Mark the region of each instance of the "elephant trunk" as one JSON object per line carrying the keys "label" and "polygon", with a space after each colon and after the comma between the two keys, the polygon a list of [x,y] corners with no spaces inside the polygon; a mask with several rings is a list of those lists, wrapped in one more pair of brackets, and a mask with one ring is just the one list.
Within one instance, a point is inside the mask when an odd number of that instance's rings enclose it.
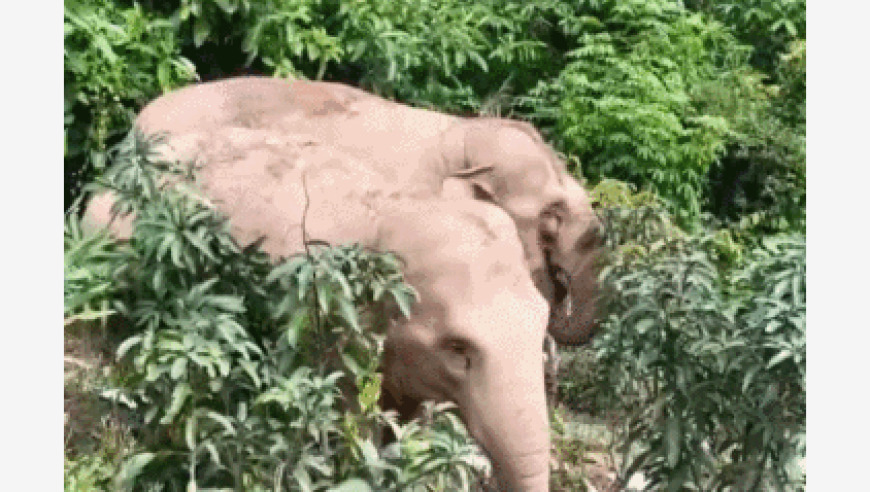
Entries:
{"label": "elephant trunk", "polygon": [[500,359],[492,364],[492,370],[484,370],[484,383],[470,385],[478,390],[470,396],[462,412],[466,418],[469,430],[485,450],[491,459],[500,491],[519,492],[549,492],[550,437],[540,350],[532,350],[533,357],[519,361],[511,357],[517,352],[505,351]]}
{"label": "elephant trunk", "polygon": [[551,315],[547,330],[560,345],[580,345],[589,341],[597,328],[598,306],[599,296],[597,254],[592,254],[584,258],[580,265],[571,272],[564,272],[560,275],[554,275],[555,291],[551,305]]}

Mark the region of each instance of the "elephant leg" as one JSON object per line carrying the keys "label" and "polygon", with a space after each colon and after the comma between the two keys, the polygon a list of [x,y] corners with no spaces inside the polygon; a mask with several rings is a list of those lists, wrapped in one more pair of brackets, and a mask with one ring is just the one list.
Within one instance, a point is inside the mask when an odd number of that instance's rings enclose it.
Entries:
{"label": "elephant leg", "polygon": [[544,371],[545,377],[545,384],[548,402],[551,407],[555,405],[558,394],[558,378],[560,362],[561,362],[557,345],[553,336],[548,333],[545,337],[543,348]]}

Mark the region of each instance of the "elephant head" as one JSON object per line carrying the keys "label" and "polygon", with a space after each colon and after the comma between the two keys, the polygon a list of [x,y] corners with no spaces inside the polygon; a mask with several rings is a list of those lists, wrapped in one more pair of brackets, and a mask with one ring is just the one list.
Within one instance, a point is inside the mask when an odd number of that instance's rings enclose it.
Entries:
{"label": "elephant head", "polygon": [[467,427],[491,458],[502,491],[548,491],[550,445],[541,351],[550,309],[532,282],[524,263],[523,251],[510,218],[496,207],[469,200],[435,204],[415,203],[404,212],[388,214],[379,224],[379,249],[392,250],[407,261],[404,270],[407,280],[421,296],[409,319],[395,322],[388,328],[385,346],[384,388],[400,411],[409,412],[422,400],[447,400],[455,402]]}
{"label": "elephant head", "polygon": [[443,184],[443,195],[448,196],[463,196],[491,202],[506,211],[513,219],[525,251],[525,259],[537,287],[552,308],[548,331],[561,344],[576,345],[589,340],[596,326],[596,307],[600,225],[585,191],[575,179],[568,174],[564,164],[545,143],[534,128],[522,122],[495,118],[478,118],[461,121],[443,133],[436,154],[447,177]]}
{"label": "elephant head", "polygon": [[524,251],[512,219],[499,207],[475,200],[458,200],[356,197],[364,174],[356,167],[335,161],[331,165],[317,166],[307,179],[310,202],[307,223],[308,238],[333,244],[357,242],[377,251],[392,251],[403,260],[404,279],[420,294],[408,319],[398,315],[397,308],[388,308],[381,319],[388,319],[384,344],[383,383],[384,408],[396,408],[404,418],[413,416],[422,401],[452,401],[458,406],[459,414],[471,434],[489,455],[501,490],[524,492],[548,491],[550,442],[542,351],[550,309],[527,270]]}

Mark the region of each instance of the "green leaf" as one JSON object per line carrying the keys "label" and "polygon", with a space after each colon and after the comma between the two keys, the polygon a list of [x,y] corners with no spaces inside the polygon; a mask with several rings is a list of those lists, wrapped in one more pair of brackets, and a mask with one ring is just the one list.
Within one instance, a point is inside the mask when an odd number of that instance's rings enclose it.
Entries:
{"label": "green leaf", "polygon": [[294,470],[292,474],[296,480],[299,486],[303,492],[309,492],[313,491],[313,484],[309,474],[307,472],[302,466],[297,466]]}
{"label": "green leaf", "polygon": [[635,331],[639,334],[643,334],[656,325],[656,320],[651,318],[644,318],[637,322],[635,326]]}
{"label": "green leaf", "polygon": [[179,380],[187,375],[187,358],[178,357],[173,363],[171,367],[170,373],[170,377],[174,380]]}
{"label": "green leaf", "polygon": [[473,51],[468,53],[469,58],[473,61],[480,67],[483,72],[488,72],[488,66],[486,62],[482,56],[477,52]]}
{"label": "green leaf", "polygon": [[152,423],[157,414],[161,410],[160,406],[155,405],[146,411],[143,417],[144,423],[148,424]]}
{"label": "green leaf", "polygon": [[306,328],[309,324],[309,312],[305,309],[298,309],[293,314],[289,325],[285,331],[286,340],[289,346],[295,349],[298,348],[299,341]]}
{"label": "green leaf", "polygon": [[241,297],[228,295],[209,295],[207,303],[223,311],[238,314],[244,313],[246,309],[244,305],[244,301]]}
{"label": "green leaf", "polygon": [[143,339],[142,335],[136,335],[127,339],[119,345],[116,354],[116,359],[121,360],[131,348],[141,343]]}
{"label": "green leaf", "polygon": [[232,436],[236,436],[236,431],[233,424],[229,418],[214,411],[209,410],[205,412],[205,416],[218,423],[222,425],[227,435]]}
{"label": "green leaf", "polygon": [[251,379],[255,383],[256,388],[260,388],[262,383],[257,372],[255,364],[251,361],[244,359],[239,359],[237,362]]}
{"label": "green leaf", "polygon": [[131,409],[135,410],[138,407],[134,400],[130,399],[124,390],[113,388],[107,389],[100,392],[100,397],[104,398],[115,403],[122,404]]}
{"label": "green leaf", "polygon": [[766,367],[768,369],[770,369],[793,355],[792,349],[782,349],[778,354],[771,358]]}
{"label": "green leaf", "polygon": [[212,262],[216,262],[218,261],[211,251],[208,245],[199,237],[191,231],[183,231],[184,236],[192,245]]}
{"label": "green leaf", "polygon": [[757,373],[760,369],[760,366],[754,366],[749,368],[745,374],[743,379],[742,390],[744,393],[748,390],[749,386]]}
{"label": "green leaf", "polygon": [[329,490],[332,492],[372,492],[373,490],[367,482],[359,478],[351,478],[343,482],[336,487]]}
{"label": "green leaf", "polygon": [[339,312],[341,316],[350,326],[355,332],[361,332],[362,329],[359,323],[358,315],[355,307],[351,301],[344,297],[338,297],[339,308]]}
{"label": "green leaf", "polygon": [[132,491],[137,477],[141,474],[144,469],[155,457],[154,453],[147,452],[137,454],[129,458],[121,465],[120,470],[114,480],[116,490]]}
{"label": "green leaf", "polygon": [[411,307],[416,297],[415,292],[400,288],[392,289],[390,293],[391,293],[402,313],[407,318],[411,318]]}
{"label": "green leaf", "polygon": [[210,27],[208,23],[201,17],[196,17],[193,28],[194,30],[194,44],[196,48],[200,48],[203,44],[208,36],[210,32]]}
{"label": "green leaf", "polygon": [[190,386],[186,383],[183,382],[176,385],[173,391],[170,406],[163,418],[160,421],[161,424],[166,425],[170,424],[175,418],[181,410],[184,404],[192,394]]}
{"label": "green leaf", "polygon": [[236,10],[238,6],[235,0],[214,0],[217,5],[221,8],[222,11],[228,15],[232,15]]}
{"label": "green leaf", "polygon": [[354,376],[360,376],[364,371],[363,369],[351,355],[343,352],[340,356],[345,365],[350,371]]}
{"label": "green leaf", "polygon": [[214,444],[210,442],[205,442],[203,445],[209,454],[211,462],[220,469],[226,469],[226,466],[222,464],[218,451]]}
{"label": "green leaf", "polygon": [[190,451],[194,451],[196,449],[196,445],[195,436],[196,438],[197,417],[195,413],[185,420],[185,441]]}
{"label": "green leaf", "polygon": [[681,438],[680,421],[678,417],[673,415],[666,420],[665,435],[665,445],[668,468],[674,468],[679,460],[681,445]]}

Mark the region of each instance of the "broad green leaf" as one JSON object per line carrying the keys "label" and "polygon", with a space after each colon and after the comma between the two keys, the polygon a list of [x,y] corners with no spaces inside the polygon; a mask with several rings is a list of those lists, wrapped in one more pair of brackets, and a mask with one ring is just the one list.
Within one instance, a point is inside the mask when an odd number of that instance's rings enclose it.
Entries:
{"label": "broad green leaf", "polygon": [[352,478],[347,480],[346,480],[337,486],[329,490],[332,492],[371,492],[374,490],[365,480],[358,478]]}
{"label": "broad green leaf", "polygon": [[254,363],[245,359],[241,359],[237,361],[240,366],[251,379],[252,381],[259,390],[262,384]]}
{"label": "broad green leaf", "polygon": [[196,440],[197,420],[197,416],[195,411],[190,417],[185,420],[185,441],[188,447],[188,450],[193,451],[196,449]]}
{"label": "broad green leaf", "polygon": [[210,25],[201,17],[196,17],[194,21],[194,43],[195,47],[200,48],[204,43],[210,32]]}
{"label": "broad green leaf", "polygon": [[792,349],[783,349],[777,354],[773,358],[772,357],[765,368],[770,369],[793,355]]}
{"label": "broad green leaf", "polygon": [[179,380],[187,375],[187,358],[178,357],[173,363],[171,367],[170,373],[170,377],[174,380]]}
{"label": "broad green leaf", "polygon": [[192,232],[190,231],[183,231],[184,237],[199,251],[212,262],[216,262],[218,261],[212,252],[208,244],[201,238]]}
{"label": "broad green leaf", "polygon": [[392,290],[391,293],[402,313],[407,318],[411,318],[411,306],[415,299],[415,292],[397,288]]}
{"label": "broad green leaf", "polygon": [[667,418],[665,429],[665,446],[667,461],[668,468],[674,468],[679,460],[682,441],[680,419],[676,416],[673,415]]}
{"label": "broad green leaf", "polygon": [[140,335],[136,335],[127,339],[119,345],[116,354],[116,359],[121,360],[126,354],[130,349],[142,343],[143,337]]}
{"label": "broad green leaf", "polygon": [[229,418],[214,411],[209,410],[204,413],[204,415],[213,421],[222,425],[227,435],[232,436],[236,436],[236,431],[234,426],[232,422]]}
{"label": "broad green leaf", "polygon": [[635,326],[635,331],[639,334],[643,334],[656,325],[656,320],[651,318],[644,318],[637,322]]}
{"label": "broad green leaf", "polygon": [[236,11],[238,5],[236,0],[214,0],[215,2],[226,14],[231,15]]}
{"label": "broad green leaf", "polygon": [[313,491],[313,484],[309,474],[307,472],[302,466],[297,466],[294,470],[292,474],[296,480],[298,485],[303,492],[309,492]]}
{"label": "broad green leaf", "polygon": [[175,418],[181,410],[183,406],[192,394],[192,390],[188,384],[183,382],[176,385],[172,393],[170,406],[163,418],[159,421],[162,425],[166,425],[174,421]]}
{"label": "broad green leaf", "polygon": [[356,309],[352,302],[348,299],[344,297],[339,297],[338,300],[339,308],[339,312],[341,316],[349,325],[354,331],[358,332],[362,331]]}
{"label": "broad green leaf", "polygon": [[354,376],[358,376],[362,374],[364,370],[357,362],[352,356],[346,353],[342,353],[340,356],[344,364],[350,371]]}
{"label": "broad green leaf", "polygon": [[155,453],[146,452],[137,454],[125,460],[121,466],[117,476],[114,480],[116,490],[132,491],[137,478],[148,464],[155,458]]}

